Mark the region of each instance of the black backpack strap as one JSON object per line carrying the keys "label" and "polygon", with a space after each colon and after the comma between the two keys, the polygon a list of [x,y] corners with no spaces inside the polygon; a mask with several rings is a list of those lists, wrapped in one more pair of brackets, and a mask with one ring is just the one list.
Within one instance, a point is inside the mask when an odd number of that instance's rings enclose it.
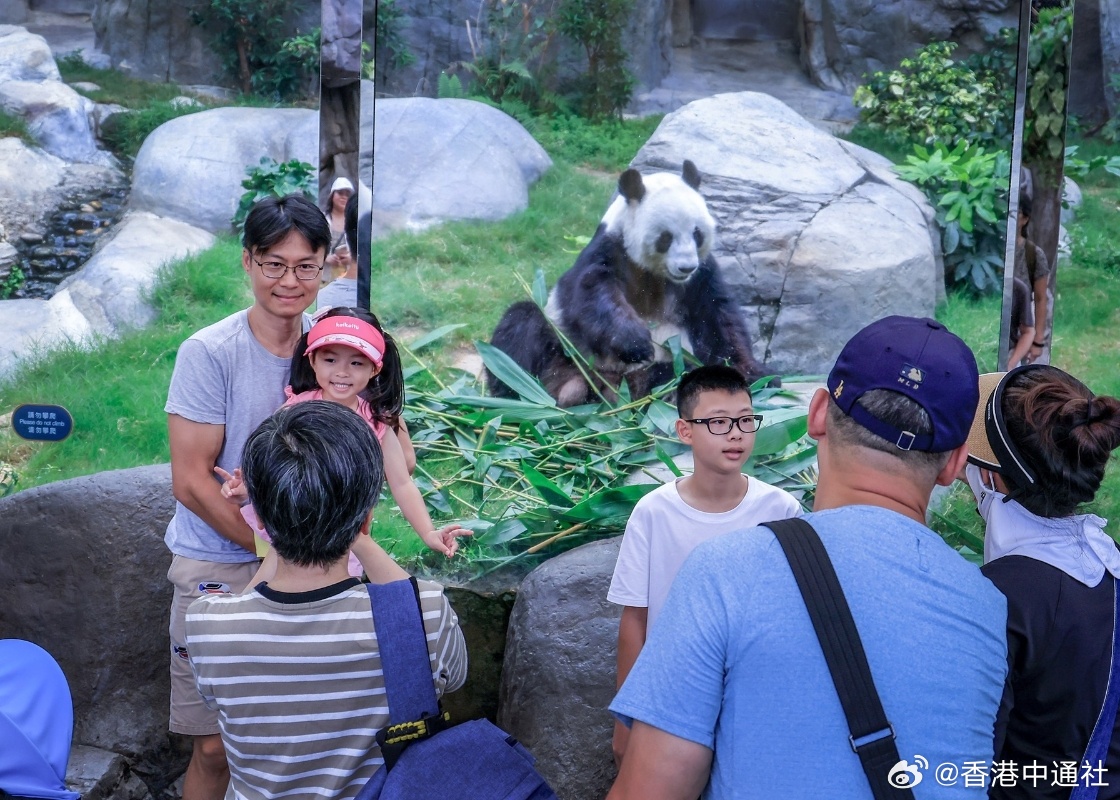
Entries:
{"label": "black backpack strap", "polygon": [[448,726],[449,716],[441,712],[433,684],[431,664],[415,578],[384,584],[366,584],[370,599],[391,724],[379,732],[376,738],[389,770],[410,743],[431,737]]}
{"label": "black backpack strap", "polygon": [[803,519],[796,518],[764,524],[773,531],[784,552],[800,590],[827,663],[850,730],[849,743],[861,762],[876,800],[901,800],[914,797],[911,788],[895,786],[888,782],[888,771],[900,760],[893,727],[885,715],[854,620],[831,561],[816,531]]}

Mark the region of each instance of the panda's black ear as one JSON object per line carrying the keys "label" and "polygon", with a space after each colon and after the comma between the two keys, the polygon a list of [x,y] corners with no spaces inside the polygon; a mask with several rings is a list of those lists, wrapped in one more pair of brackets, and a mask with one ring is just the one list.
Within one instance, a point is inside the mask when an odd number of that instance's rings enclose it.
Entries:
{"label": "panda's black ear", "polygon": [[683,164],[682,174],[682,178],[686,184],[695,190],[699,189],[701,182],[700,174],[694,163],[689,160],[685,160]]}
{"label": "panda's black ear", "polygon": [[641,174],[636,169],[628,169],[620,176],[618,187],[620,194],[629,202],[640,202],[644,196],[646,191],[643,183]]}

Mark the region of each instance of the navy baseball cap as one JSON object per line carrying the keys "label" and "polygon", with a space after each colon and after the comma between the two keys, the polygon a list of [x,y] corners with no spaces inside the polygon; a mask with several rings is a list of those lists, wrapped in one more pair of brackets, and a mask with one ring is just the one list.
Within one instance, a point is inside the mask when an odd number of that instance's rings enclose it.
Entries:
{"label": "navy baseball cap", "polygon": [[[974,355],[964,342],[935,320],[901,316],[890,316],[873,322],[854,335],[843,348],[827,380],[827,388],[838,407],[862,426],[901,449],[934,452],[950,451],[965,443],[979,403],[979,375]],[[915,401],[930,415],[933,435],[919,434],[899,428],[876,418],[855,403],[864,393],[879,389],[895,391]]]}

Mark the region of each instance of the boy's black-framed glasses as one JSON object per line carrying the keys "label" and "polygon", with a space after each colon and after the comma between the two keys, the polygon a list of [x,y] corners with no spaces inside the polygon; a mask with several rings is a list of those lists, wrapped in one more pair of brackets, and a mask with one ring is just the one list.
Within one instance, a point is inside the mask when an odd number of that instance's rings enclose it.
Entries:
{"label": "boy's black-framed glasses", "polygon": [[763,419],[762,415],[752,414],[739,417],[720,417],[689,419],[685,419],[686,422],[704,424],[712,435],[727,435],[732,429],[733,425],[738,427],[744,433],[754,433],[760,429]]}
{"label": "boy's black-framed glasses", "polygon": [[252,260],[259,266],[264,277],[273,280],[282,278],[290,268],[299,281],[309,281],[317,279],[324,266],[322,265],[309,263],[293,265],[289,265],[276,261],[260,261],[255,256],[251,256]]}

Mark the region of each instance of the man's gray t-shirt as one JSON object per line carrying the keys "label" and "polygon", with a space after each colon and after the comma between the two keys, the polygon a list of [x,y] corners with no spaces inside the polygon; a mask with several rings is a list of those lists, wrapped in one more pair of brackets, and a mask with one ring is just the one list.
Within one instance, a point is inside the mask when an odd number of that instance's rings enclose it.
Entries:
{"label": "man's gray t-shirt", "polygon": [[[288,384],[291,358],[273,355],[253,336],[248,323],[248,311],[240,311],[192,335],[179,348],[164,411],[194,422],[225,426],[223,443],[216,465],[231,472],[240,465],[243,446],[251,433],[285,401],[284,388]],[[165,542],[173,554],[204,561],[234,563],[255,560],[255,555],[223,537],[181,503],[176,502],[176,511],[166,531]]]}
{"label": "man's gray t-shirt", "polygon": [[317,298],[317,310],[322,310],[334,307],[357,307],[357,279],[347,278],[338,278],[320,289]]}

